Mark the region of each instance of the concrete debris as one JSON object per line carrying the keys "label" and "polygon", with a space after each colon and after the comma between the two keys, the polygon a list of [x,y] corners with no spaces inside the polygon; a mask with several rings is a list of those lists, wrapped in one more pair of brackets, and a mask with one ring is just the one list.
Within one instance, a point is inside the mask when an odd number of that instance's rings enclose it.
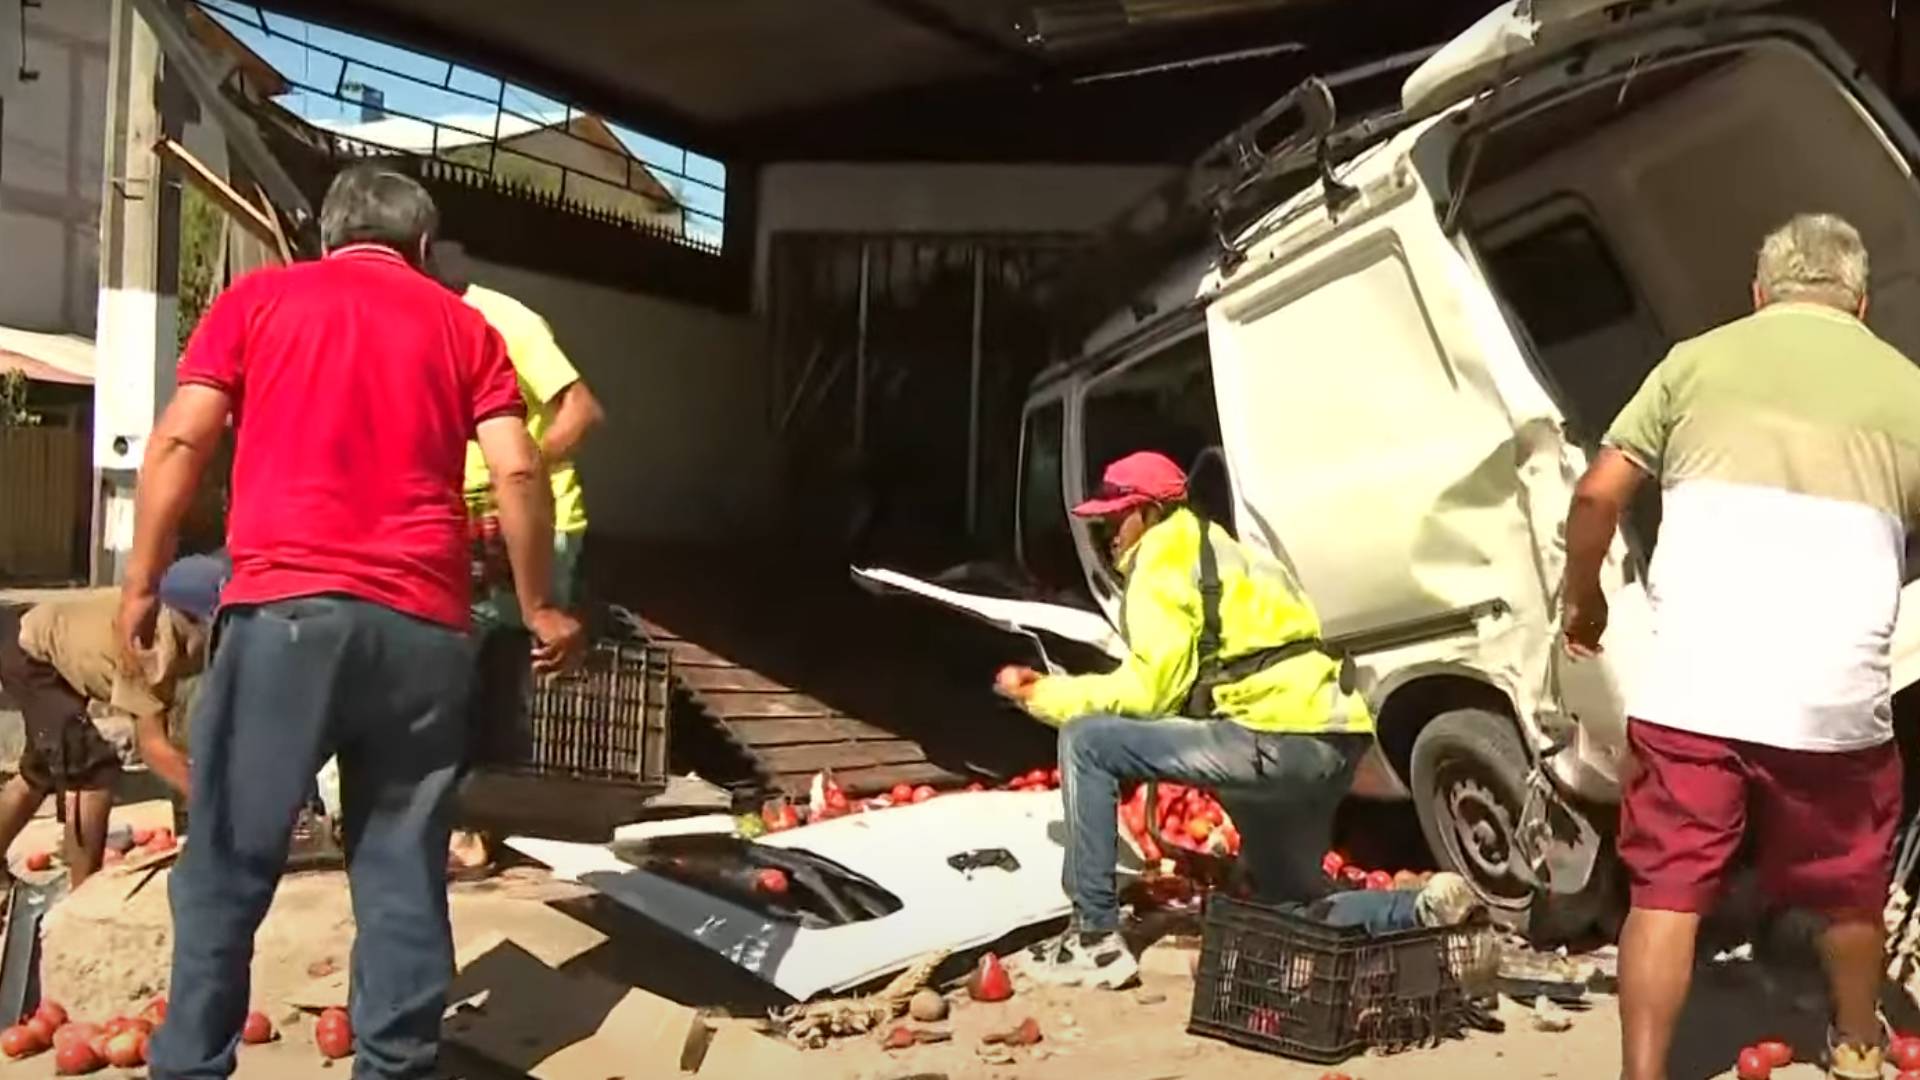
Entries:
{"label": "concrete debris", "polygon": [[1533,1011],[1532,1022],[1534,1028],[1539,1031],[1553,1033],[1565,1032],[1572,1027],[1572,1014],[1543,995],[1536,998],[1532,1007]]}

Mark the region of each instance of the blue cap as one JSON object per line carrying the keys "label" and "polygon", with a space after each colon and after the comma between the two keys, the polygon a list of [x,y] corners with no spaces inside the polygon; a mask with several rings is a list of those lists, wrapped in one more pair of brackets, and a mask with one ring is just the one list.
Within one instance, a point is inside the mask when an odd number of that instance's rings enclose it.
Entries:
{"label": "blue cap", "polygon": [[159,585],[159,599],[163,604],[199,621],[207,621],[217,609],[221,591],[232,573],[231,561],[223,549],[210,555],[194,555],[177,560],[165,572]]}

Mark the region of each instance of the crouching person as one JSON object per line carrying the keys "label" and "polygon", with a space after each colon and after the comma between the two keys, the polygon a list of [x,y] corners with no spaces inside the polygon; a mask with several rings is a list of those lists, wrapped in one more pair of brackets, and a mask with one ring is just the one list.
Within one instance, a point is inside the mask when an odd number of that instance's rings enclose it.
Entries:
{"label": "crouching person", "polygon": [[1299,905],[1325,921],[1382,931],[1461,922],[1478,901],[1458,875],[1438,874],[1423,892],[1332,895],[1320,863],[1331,839],[1334,815],[1372,738],[1373,721],[1363,701],[1342,685],[1342,663],[1321,646],[1318,616],[1284,565],[1242,545],[1187,505],[1187,476],[1174,462],[1156,453],[1135,453],[1108,466],[1098,495],[1073,511],[1102,530],[1115,567],[1125,580],[1122,629],[1130,653],[1115,671],[1095,676],[1045,676],[1026,668],[1002,669],[996,687],[1036,718],[1060,726],[1059,754],[1068,833],[1064,884],[1074,909],[1066,934],[1035,948],[1042,979],[1117,988],[1134,980],[1138,965],[1121,938],[1116,882],[1119,792],[1124,783],[1156,778],[1212,788],[1242,832],[1242,863],[1256,897],[1269,903]]}
{"label": "crouching person", "polygon": [[187,760],[168,737],[167,722],[181,684],[202,670],[207,646],[206,622],[213,605],[198,598],[217,595],[218,583],[200,579],[215,569],[189,564],[164,590],[154,649],[137,669],[123,666],[114,621],[121,601],[118,588],[90,590],[25,608],[0,608],[0,680],[25,716],[26,739],[17,774],[0,789],[0,853],[10,846],[49,794],[58,794],[65,830],[64,853],[71,884],[78,886],[102,866],[115,782],[121,771],[121,752],[93,722],[89,705],[95,701],[132,718],[139,754],[156,776],[184,795],[188,786]]}

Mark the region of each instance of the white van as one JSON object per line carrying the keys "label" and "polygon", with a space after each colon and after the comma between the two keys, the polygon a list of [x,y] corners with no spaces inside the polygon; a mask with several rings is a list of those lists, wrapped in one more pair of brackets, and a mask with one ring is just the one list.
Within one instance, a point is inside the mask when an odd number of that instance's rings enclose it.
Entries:
{"label": "white van", "polygon": [[[1658,492],[1645,498],[1605,565],[1613,619],[1600,660],[1574,663],[1558,648],[1555,609],[1570,492],[1607,424],[1673,343],[1746,313],[1757,246],[1765,233],[1799,211],[1836,211],[1860,227],[1872,252],[1872,326],[1910,356],[1920,357],[1920,194],[1912,170],[1920,145],[1886,99],[1819,28],[1746,1],[1517,0],[1502,7],[1426,60],[1403,84],[1400,110],[1355,130],[1333,126],[1323,84],[1305,112],[1328,120],[1276,151],[1312,165],[1235,230],[1091,337],[1081,358],[1043,374],[1026,404],[1017,545],[1025,576],[1054,599],[1080,591],[1084,605],[971,598],[884,573],[869,576],[1009,622],[1112,649],[1120,585],[1068,508],[1091,489],[1104,462],[1149,447],[1197,464],[1197,496],[1243,540],[1289,562],[1317,605],[1330,639],[1352,651],[1379,720],[1378,753],[1358,784],[1361,796],[1412,799],[1437,860],[1461,871],[1514,922],[1542,918],[1541,896],[1578,922],[1618,887],[1609,850],[1624,739],[1623,697],[1650,643],[1643,572],[1658,529]],[[1907,603],[1895,652],[1897,687],[1920,678],[1920,604]]]}

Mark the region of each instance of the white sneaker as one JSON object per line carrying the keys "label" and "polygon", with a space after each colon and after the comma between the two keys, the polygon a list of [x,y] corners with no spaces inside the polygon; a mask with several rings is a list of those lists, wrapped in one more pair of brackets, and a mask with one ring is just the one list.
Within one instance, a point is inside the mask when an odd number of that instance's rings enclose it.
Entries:
{"label": "white sneaker", "polygon": [[1427,928],[1459,926],[1485,907],[1485,903],[1461,874],[1450,872],[1437,872],[1416,897],[1415,912],[1420,925]]}
{"label": "white sneaker", "polygon": [[1119,934],[1112,931],[1085,931],[1069,928],[1065,934],[1030,947],[1028,951],[1032,963],[1028,971],[1036,980],[1054,985],[1098,987],[1108,989],[1121,989],[1136,981],[1139,973],[1138,963]]}

